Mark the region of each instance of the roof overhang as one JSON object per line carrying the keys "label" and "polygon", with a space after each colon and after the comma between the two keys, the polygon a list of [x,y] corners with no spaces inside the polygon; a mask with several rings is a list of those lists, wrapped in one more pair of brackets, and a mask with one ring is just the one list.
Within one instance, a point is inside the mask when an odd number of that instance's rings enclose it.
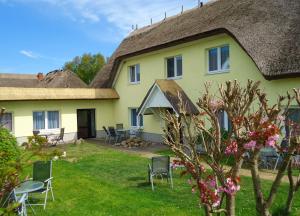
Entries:
{"label": "roof overhang", "polygon": [[167,98],[161,90],[159,86],[158,86],[156,82],[151,88],[140,107],[138,113],[138,115],[149,115],[154,114],[158,111],[162,109],[171,109],[178,115],[177,111],[175,109]]}
{"label": "roof overhang", "polygon": [[196,107],[188,97],[180,86],[173,80],[156,80],[155,82],[149,90],[144,99],[138,110],[138,115],[154,114],[166,109],[172,109],[176,115],[179,116],[180,105],[180,101],[179,96],[181,96],[182,103],[186,106],[186,110],[188,114],[192,114],[197,115],[199,112]]}
{"label": "roof overhang", "polygon": [[4,87],[0,87],[0,101],[15,101],[38,100],[86,100],[115,99],[119,99],[119,95],[114,89],[104,88],[98,88],[100,89],[94,88],[26,88]]}

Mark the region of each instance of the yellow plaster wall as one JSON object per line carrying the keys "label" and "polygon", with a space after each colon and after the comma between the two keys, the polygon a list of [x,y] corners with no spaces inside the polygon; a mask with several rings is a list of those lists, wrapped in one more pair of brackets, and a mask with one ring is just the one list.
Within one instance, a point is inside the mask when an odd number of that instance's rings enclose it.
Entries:
{"label": "yellow plaster wall", "polygon": [[112,108],[112,101],[108,100],[60,100],[56,101],[20,101],[0,102],[0,107],[5,107],[7,112],[13,112],[13,132],[16,137],[21,137],[28,136],[32,135],[33,127],[33,122],[32,111],[54,111],[58,110],[60,113],[60,126],[65,128],[65,133],[73,133],[77,132],[77,116],[76,109],[96,109],[96,130],[102,130],[102,125],[109,125],[114,122]]}
{"label": "yellow plaster wall", "polygon": [[[270,95],[271,102],[276,100],[276,94],[283,94],[288,90],[295,88],[300,88],[300,78],[286,79],[271,81],[265,80],[251,59],[243,49],[229,36],[223,34],[170,48],[153,52],[128,59],[121,64],[117,78],[115,82],[114,87],[120,95],[120,99],[114,103],[115,117],[119,122],[123,122],[129,128],[129,116],[128,107],[139,107],[147,92],[156,79],[166,79],[165,58],[177,55],[182,55],[183,65],[183,74],[182,79],[175,80],[183,89],[191,99],[195,103],[203,88],[203,83],[207,81],[212,81],[215,91],[218,84],[228,80],[232,80],[236,79],[244,84],[249,79],[260,80],[262,88]],[[213,74],[208,74],[208,66],[207,49],[214,47],[219,46],[228,44],[230,48],[230,71],[227,73]],[[144,116],[144,131],[154,133],[161,133],[161,124],[158,117],[152,116]],[[135,64],[140,64],[140,72],[141,79],[140,84],[133,85],[129,84],[128,67]]]}

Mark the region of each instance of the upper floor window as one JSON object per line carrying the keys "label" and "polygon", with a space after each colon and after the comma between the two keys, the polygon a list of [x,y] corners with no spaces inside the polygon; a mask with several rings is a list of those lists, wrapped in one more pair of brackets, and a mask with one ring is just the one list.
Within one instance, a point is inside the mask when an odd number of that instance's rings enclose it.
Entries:
{"label": "upper floor window", "polygon": [[59,111],[37,111],[33,112],[33,129],[36,130],[51,129],[55,129],[59,128]]}
{"label": "upper floor window", "polygon": [[142,127],[143,125],[143,116],[139,115],[141,116],[138,116],[138,109],[136,108],[131,108],[130,111],[130,119],[131,127]]}
{"label": "upper floor window", "polygon": [[229,47],[228,45],[224,45],[224,46],[217,47],[209,49],[208,52],[208,69],[209,73],[215,73],[228,71],[230,69],[229,58]]}
{"label": "upper floor window", "polygon": [[0,126],[1,126],[9,130],[10,131],[12,131],[12,113],[9,113],[5,112],[0,118]]}
{"label": "upper floor window", "polygon": [[138,64],[130,66],[129,67],[129,81],[131,84],[135,84],[140,83],[140,65]]}
{"label": "upper floor window", "polygon": [[169,58],[166,59],[167,71],[167,78],[181,78],[182,76],[182,56],[177,56]]}

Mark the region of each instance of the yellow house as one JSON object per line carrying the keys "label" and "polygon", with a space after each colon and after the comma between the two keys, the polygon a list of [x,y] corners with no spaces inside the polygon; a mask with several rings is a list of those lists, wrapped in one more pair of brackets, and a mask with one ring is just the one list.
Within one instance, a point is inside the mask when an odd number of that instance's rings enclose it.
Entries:
{"label": "yellow house", "polygon": [[[244,84],[249,79],[261,81],[261,85],[270,97],[271,102],[276,100],[277,94],[282,94],[294,88],[300,88],[300,15],[299,11],[300,1],[296,0],[285,1],[279,0],[217,0],[202,6],[134,31],[124,39],[102,70],[96,76],[91,85],[80,90],[70,87],[64,90],[49,87],[29,90],[25,87],[17,93],[11,93],[9,98],[3,99],[4,95],[2,89],[7,87],[0,87],[0,105],[5,108],[11,113],[12,131],[20,139],[30,135],[36,126],[33,120],[38,111],[44,111],[37,114],[44,116],[45,122],[49,123],[49,116],[58,115],[59,119],[58,127],[65,127],[68,139],[73,139],[78,137],[82,115],[87,115],[89,120],[95,119],[93,125],[88,128],[86,133],[87,137],[103,136],[102,126],[113,126],[119,123],[123,124],[125,129],[142,129],[144,139],[155,141],[161,141],[162,128],[164,124],[157,112],[157,108],[167,108],[176,112],[176,90],[185,93],[185,99],[190,105],[191,110],[195,111],[195,103],[203,88],[203,82],[211,81],[215,87],[224,81],[236,79]],[[222,116],[225,129],[228,124],[226,113]],[[92,135],[90,129],[94,127]],[[52,111],[58,111],[55,115]]]}

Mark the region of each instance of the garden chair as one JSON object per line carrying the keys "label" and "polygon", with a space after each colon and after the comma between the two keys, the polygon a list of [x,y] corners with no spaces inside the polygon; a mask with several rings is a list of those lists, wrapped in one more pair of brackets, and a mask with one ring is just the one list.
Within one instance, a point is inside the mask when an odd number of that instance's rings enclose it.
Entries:
{"label": "garden chair", "polygon": [[111,140],[114,140],[116,145],[116,143],[117,143],[120,138],[120,136],[116,131],[114,127],[108,127],[109,135],[110,135],[109,138],[109,144]]}
{"label": "garden chair", "polygon": [[27,196],[26,194],[22,194],[21,196],[16,196],[15,189],[13,189],[8,195],[5,199],[3,203],[1,203],[0,208],[5,208],[9,206],[7,205],[13,204],[17,204],[17,208],[15,210],[15,214],[19,216],[27,216],[26,202]]}
{"label": "garden chair", "polygon": [[64,130],[66,129],[62,128],[60,129],[60,133],[59,135],[52,138],[51,139],[51,145],[54,146],[55,146],[60,143],[64,144],[64,139],[63,141],[64,135]]}
{"label": "garden chair", "polygon": [[33,164],[33,176],[32,180],[35,181],[45,182],[44,183],[44,188],[41,189],[37,191],[32,192],[29,194],[40,194],[45,195],[44,202],[42,203],[34,204],[30,204],[33,205],[42,205],[45,210],[48,198],[48,192],[51,192],[52,199],[54,202],[54,198],[52,186],[52,178],[53,180],[52,173],[52,162],[51,160],[49,161],[38,161]]}
{"label": "garden chair", "polygon": [[120,124],[116,124],[116,130],[123,130],[124,128],[122,123],[118,123]]}
{"label": "garden chair", "polygon": [[281,158],[280,154],[277,153],[275,149],[271,148],[266,148],[262,150],[261,149],[260,156],[260,163],[261,167],[268,169],[273,169],[275,171],[279,162]]}
{"label": "garden chair", "polygon": [[105,126],[102,127],[106,135],[105,138],[105,143],[108,143],[106,142],[110,140],[110,136],[109,132]]}
{"label": "garden chair", "polygon": [[154,182],[153,178],[159,176],[163,179],[163,176],[166,176],[168,182],[170,182],[171,186],[172,189],[173,187],[173,183],[172,174],[170,166],[170,157],[168,156],[160,156],[156,157],[152,157],[151,162],[152,163],[148,165],[148,179],[150,184],[151,182],[152,191],[154,191]]}

